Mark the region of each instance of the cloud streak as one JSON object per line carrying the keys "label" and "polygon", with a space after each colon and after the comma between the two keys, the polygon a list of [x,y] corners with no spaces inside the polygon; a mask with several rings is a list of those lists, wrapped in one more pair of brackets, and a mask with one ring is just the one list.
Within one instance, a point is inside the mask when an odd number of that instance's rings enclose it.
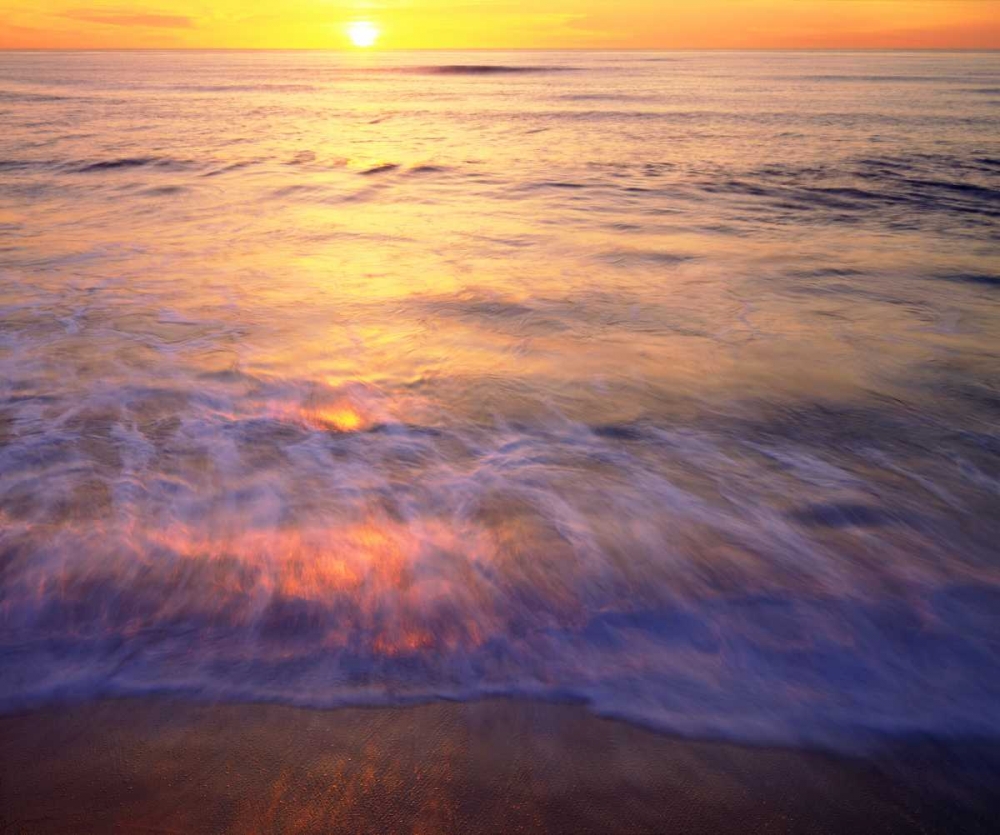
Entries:
{"label": "cloud streak", "polygon": [[97,10],[93,9],[76,9],[63,12],[60,16],[73,20],[90,23],[115,26],[132,27],[157,28],[191,29],[195,27],[195,20],[189,16],[155,13],[135,12],[124,9]]}

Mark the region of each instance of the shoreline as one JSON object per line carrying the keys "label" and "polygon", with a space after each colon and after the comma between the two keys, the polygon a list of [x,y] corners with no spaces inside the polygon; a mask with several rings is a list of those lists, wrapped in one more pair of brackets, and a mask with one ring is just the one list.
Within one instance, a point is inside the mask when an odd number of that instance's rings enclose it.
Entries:
{"label": "shoreline", "polygon": [[202,832],[264,833],[397,832],[713,833],[780,832],[990,832],[995,824],[990,812],[1000,807],[1000,745],[976,741],[954,742],[925,739],[895,742],[870,758],[678,738],[591,713],[583,705],[518,699],[491,699],[472,702],[438,701],[403,707],[350,707],[319,710],[270,704],[202,703],[163,696],[83,702],[0,717],[0,831],[5,833]]}

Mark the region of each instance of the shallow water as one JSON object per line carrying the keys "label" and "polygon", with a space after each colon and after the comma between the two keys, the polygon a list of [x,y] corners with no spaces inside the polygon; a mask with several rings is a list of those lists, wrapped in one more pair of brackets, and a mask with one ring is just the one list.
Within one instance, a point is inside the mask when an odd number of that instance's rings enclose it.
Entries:
{"label": "shallow water", "polygon": [[1000,734],[1000,138],[1000,58],[997,54],[667,53],[4,53],[0,67],[0,710],[87,696],[161,692],[327,706],[508,693],[584,699],[595,709],[684,734],[852,748],[884,733]]}

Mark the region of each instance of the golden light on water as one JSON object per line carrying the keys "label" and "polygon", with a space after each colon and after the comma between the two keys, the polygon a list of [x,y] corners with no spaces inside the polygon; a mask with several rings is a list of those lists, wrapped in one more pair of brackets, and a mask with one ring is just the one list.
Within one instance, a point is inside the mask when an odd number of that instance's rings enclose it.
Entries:
{"label": "golden light on water", "polygon": [[368,21],[359,21],[351,23],[347,27],[347,35],[354,46],[360,48],[368,48],[374,45],[378,38],[380,33],[378,28],[372,23]]}
{"label": "golden light on water", "polygon": [[365,426],[366,422],[358,411],[350,407],[333,407],[314,410],[309,414],[310,422],[326,429],[339,432],[351,432],[360,430]]}

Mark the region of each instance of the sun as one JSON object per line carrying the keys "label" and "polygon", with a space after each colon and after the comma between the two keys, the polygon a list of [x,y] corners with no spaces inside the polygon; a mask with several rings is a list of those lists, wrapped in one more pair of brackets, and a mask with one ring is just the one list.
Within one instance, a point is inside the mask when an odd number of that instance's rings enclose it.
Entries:
{"label": "sun", "polygon": [[365,48],[373,46],[380,34],[379,30],[375,25],[368,21],[359,21],[351,23],[347,27],[347,34],[354,46],[361,48]]}

